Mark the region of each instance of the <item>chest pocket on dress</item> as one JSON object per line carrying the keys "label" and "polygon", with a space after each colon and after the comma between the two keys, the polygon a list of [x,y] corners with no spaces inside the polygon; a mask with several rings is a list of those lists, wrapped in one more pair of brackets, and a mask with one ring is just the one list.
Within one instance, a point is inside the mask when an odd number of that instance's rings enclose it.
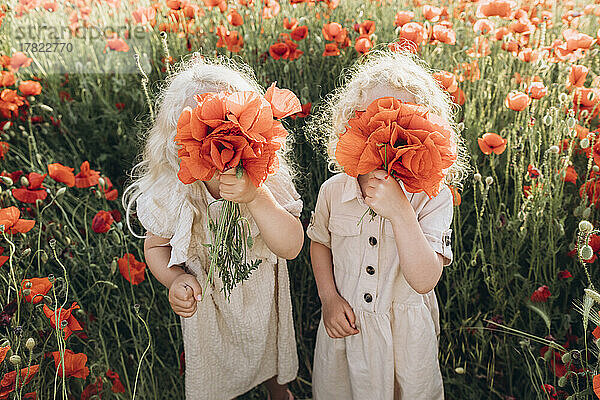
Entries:
{"label": "chest pocket on dress", "polygon": [[334,256],[334,266],[337,268],[342,268],[349,271],[357,269],[352,267],[358,266],[361,262],[362,256],[361,251],[362,247],[360,243],[361,226],[358,223],[361,218],[354,215],[332,214],[329,220],[329,229],[331,233],[331,246]]}

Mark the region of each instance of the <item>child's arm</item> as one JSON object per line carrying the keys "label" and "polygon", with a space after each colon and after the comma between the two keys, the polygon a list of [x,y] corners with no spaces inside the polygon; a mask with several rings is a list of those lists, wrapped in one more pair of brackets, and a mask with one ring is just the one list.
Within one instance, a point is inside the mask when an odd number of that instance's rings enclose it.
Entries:
{"label": "child's arm", "polygon": [[334,281],[332,255],[331,250],[325,245],[315,241],[311,241],[310,249],[311,261],[320,299],[322,304],[322,312],[324,325],[328,335],[333,338],[340,338],[359,333],[355,324],[355,315],[350,305],[338,292]]}
{"label": "child's arm", "polygon": [[391,221],[398,250],[400,265],[402,265],[402,271],[407,281],[416,292],[424,294],[432,290],[440,279],[443,267],[443,256],[433,250],[423,233],[414,210],[399,184],[396,180],[390,177],[386,179],[387,171],[380,170],[375,172],[368,182],[365,192],[365,203],[371,207],[376,213]]}
{"label": "child's arm", "polygon": [[264,186],[256,188],[245,171],[242,178],[237,178],[234,167],[220,175],[220,194],[223,199],[246,204],[260,231],[262,239],[272,252],[281,258],[292,259],[298,255],[302,247],[304,239],[304,233],[300,220],[287,211],[277,202],[268,188]]}
{"label": "child's arm", "polygon": [[171,246],[165,244],[169,243],[169,239],[160,237],[147,232],[147,237],[144,242],[144,255],[148,267],[157,280],[158,280],[169,289],[169,301],[175,313],[186,318],[192,316],[196,310],[196,302],[200,300],[202,291],[198,282],[194,276],[185,272],[182,268],[177,266],[167,267],[170,258]]}

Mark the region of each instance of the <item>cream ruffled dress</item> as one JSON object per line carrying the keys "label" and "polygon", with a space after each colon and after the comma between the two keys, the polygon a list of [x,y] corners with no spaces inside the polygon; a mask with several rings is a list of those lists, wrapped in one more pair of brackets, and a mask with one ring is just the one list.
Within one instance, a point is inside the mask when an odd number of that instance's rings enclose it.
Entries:
{"label": "cream ruffled dress", "polygon": [[[206,290],[204,300],[198,303],[197,312],[190,318],[181,318],[186,363],[185,378],[186,400],[231,399],[244,393],[273,376],[277,376],[280,385],[296,379],[298,365],[287,264],[285,259],[277,257],[262,240],[257,226],[251,217],[245,205],[241,205],[242,214],[249,218],[254,243],[248,254],[249,258],[262,260],[257,270],[253,271],[249,279],[234,288],[228,302],[221,291],[222,285],[219,276],[215,277],[214,285]],[[192,203],[188,201],[186,195],[194,199],[204,199],[207,205],[215,201],[201,180],[189,186],[177,181],[171,191],[146,191],[137,198],[137,216],[145,229],[158,236],[170,239],[172,250],[168,267],[184,263],[204,287],[207,275],[207,261],[203,243],[210,243],[210,235],[207,231],[206,215],[195,212]],[[299,216],[302,209],[302,202],[290,179],[283,178],[278,175],[270,176],[266,183],[280,205],[295,216]],[[209,206],[209,218],[217,218],[222,203],[217,202]]]}

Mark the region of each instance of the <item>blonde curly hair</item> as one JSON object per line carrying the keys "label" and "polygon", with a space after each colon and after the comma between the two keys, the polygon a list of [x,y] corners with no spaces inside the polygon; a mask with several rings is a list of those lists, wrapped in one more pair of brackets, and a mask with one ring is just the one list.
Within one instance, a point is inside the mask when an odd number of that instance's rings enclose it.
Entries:
{"label": "blonde curly hair", "polygon": [[[193,108],[197,104],[195,99],[196,95],[207,92],[230,91],[253,91],[263,95],[265,90],[257,83],[253,70],[247,65],[225,57],[217,58],[208,58],[195,53],[180,61],[174,68],[174,72],[166,78],[156,102],[159,104],[155,121],[150,128],[140,139],[143,144],[143,149],[139,157],[141,159],[132,169],[129,175],[129,184],[123,192],[122,203],[126,213],[127,226],[135,237],[146,238],[136,234],[131,227],[130,218],[133,204],[140,195],[151,190],[166,193],[183,187],[185,200],[202,220],[202,225],[205,225],[207,199],[197,197],[202,196],[202,190],[198,190],[199,181],[189,185],[182,185],[177,176],[179,169],[178,147],[174,139],[177,132],[177,123],[182,110],[188,106]],[[291,184],[291,174],[281,150],[278,154],[279,160],[279,168],[276,175]]]}
{"label": "blonde curly hair", "polygon": [[427,106],[432,112],[447,121],[452,129],[452,140],[457,144],[458,156],[456,161],[446,172],[445,183],[459,188],[464,178],[470,171],[469,158],[463,139],[454,120],[454,115],[458,107],[432,76],[430,67],[417,56],[408,52],[394,52],[386,48],[372,50],[356,61],[354,65],[345,70],[341,78],[341,85],[326,97],[320,111],[309,119],[307,130],[310,141],[321,149],[326,149],[330,168],[334,172],[341,172],[342,168],[335,159],[335,149],[340,136],[345,130],[348,121],[355,116],[355,111],[364,109],[368,106],[369,90],[382,85],[396,91],[405,91],[413,95],[416,103]]}

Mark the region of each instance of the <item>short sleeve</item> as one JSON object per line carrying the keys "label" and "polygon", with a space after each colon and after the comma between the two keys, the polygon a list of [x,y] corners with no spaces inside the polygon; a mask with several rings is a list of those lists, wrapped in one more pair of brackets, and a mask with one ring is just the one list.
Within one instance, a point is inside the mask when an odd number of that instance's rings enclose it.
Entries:
{"label": "short sleeve", "polygon": [[[185,193],[183,188],[179,187],[183,183],[179,183],[170,190],[157,190],[153,188],[141,194],[136,200],[136,215],[143,227],[148,231],[157,236],[170,239],[169,244],[171,247],[171,256],[167,267],[184,263],[187,260],[190,241],[192,236],[192,227],[194,219],[194,212],[191,206],[185,197]],[[161,187],[157,185],[154,187]]]}
{"label": "short sleeve", "polygon": [[453,214],[453,200],[451,191],[445,184],[437,196],[428,200],[418,215],[418,221],[424,234],[434,251],[440,254],[444,257],[444,266],[450,265],[453,258],[451,243],[451,237],[452,231],[450,227],[452,222]]}
{"label": "short sleeve", "polygon": [[322,244],[330,248],[331,248],[331,237],[329,229],[330,202],[328,196],[326,185],[322,185],[319,191],[316,204],[315,209],[312,213],[309,225],[307,229],[307,235],[311,240]]}

